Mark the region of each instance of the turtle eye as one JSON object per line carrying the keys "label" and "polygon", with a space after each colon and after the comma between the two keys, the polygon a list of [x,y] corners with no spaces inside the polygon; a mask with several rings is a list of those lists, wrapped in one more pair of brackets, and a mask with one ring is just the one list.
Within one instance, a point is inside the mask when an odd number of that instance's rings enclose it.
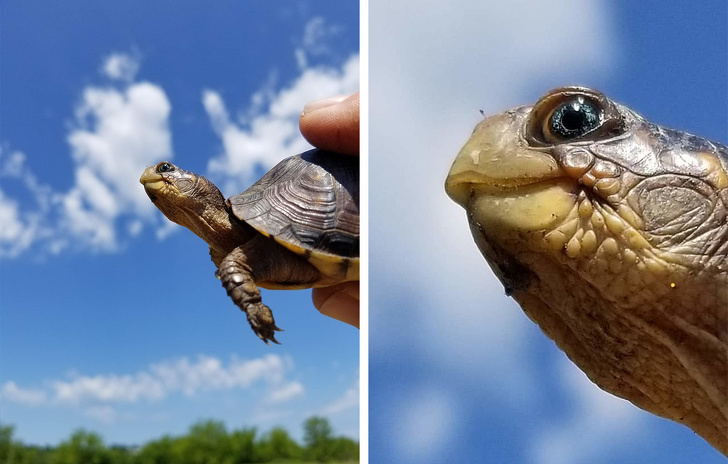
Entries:
{"label": "turtle eye", "polygon": [[162,173],[164,173],[169,172],[174,170],[174,166],[171,164],[167,162],[161,162],[157,167],[157,172]]}
{"label": "turtle eye", "polygon": [[556,107],[547,121],[548,127],[545,127],[544,133],[549,134],[558,139],[567,140],[578,138],[590,132],[599,127],[601,120],[601,111],[596,105],[582,96],[578,96]]}
{"label": "turtle eye", "polygon": [[573,86],[556,89],[542,97],[531,109],[525,128],[525,137],[528,143],[533,146],[549,146],[567,143],[575,143],[602,140],[618,136],[626,131],[625,121],[618,105],[599,92],[586,88]]}

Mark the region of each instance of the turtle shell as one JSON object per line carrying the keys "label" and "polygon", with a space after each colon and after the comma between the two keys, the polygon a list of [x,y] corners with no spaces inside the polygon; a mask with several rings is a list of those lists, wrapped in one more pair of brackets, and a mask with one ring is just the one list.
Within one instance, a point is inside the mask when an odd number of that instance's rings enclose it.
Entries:
{"label": "turtle shell", "polygon": [[303,255],[320,268],[315,261],[333,264],[343,261],[350,261],[359,258],[359,158],[316,150],[312,150],[283,160],[247,190],[229,199],[233,215],[250,225],[262,234],[272,238],[282,245],[298,254]]}

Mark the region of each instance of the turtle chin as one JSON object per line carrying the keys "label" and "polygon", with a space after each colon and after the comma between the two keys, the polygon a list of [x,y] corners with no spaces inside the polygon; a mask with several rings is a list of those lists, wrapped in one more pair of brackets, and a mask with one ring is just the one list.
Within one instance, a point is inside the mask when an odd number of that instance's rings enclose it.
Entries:
{"label": "turtle chin", "polygon": [[482,188],[473,185],[469,201],[466,207],[473,219],[488,229],[509,236],[514,233],[550,230],[565,221],[568,215],[575,205],[578,192],[578,185],[569,179],[521,186],[513,189],[502,190]]}

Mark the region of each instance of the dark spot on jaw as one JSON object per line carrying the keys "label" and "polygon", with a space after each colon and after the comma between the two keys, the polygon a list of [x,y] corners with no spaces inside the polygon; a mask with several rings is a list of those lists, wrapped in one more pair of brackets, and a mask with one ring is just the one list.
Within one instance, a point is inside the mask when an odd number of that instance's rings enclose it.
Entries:
{"label": "dark spot on jaw", "polygon": [[486,259],[486,261],[503,285],[506,295],[510,296],[517,290],[524,290],[530,287],[535,278],[532,272],[507,252],[496,244],[488,240],[486,232],[481,225],[470,216],[470,225],[476,244],[483,255]]}

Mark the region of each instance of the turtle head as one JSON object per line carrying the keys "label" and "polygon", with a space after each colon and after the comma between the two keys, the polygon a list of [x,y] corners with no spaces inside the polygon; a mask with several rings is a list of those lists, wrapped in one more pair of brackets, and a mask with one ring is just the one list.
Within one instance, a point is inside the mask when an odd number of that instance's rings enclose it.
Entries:
{"label": "turtle head", "polygon": [[233,227],[225,198],[217,187],[205,177],[183,169],[167,161],[163,161],[154,166],[146,167],[140,179],[148,196],[158,209],[170,220],[189,229],[208,243],[214,247],[231,235],[231,231]]}

